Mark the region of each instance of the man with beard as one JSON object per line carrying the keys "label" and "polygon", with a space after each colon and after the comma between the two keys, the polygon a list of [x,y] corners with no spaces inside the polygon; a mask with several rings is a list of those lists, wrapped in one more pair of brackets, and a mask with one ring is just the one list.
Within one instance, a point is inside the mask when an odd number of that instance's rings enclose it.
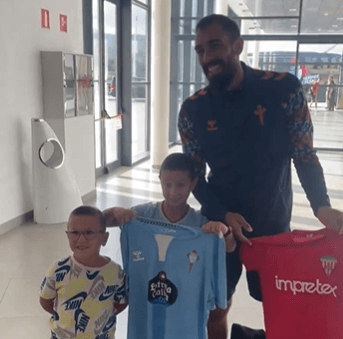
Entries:
{"label": "man with beard", "polygon": [[[313,147],[313,128],[308,108],[299,79],[288,73],[277,73],[252,69],[238,60],[243,48],[243,44],[238,27],[233,21],[223,15],[211,15],[202,19],[197,25],[195,49],[200,63],[209,82],[209,86],[197,92],[183,103],[179,117],[179,129],[185,154],[194,159],[197,167],[198,183],[193,193],[202,206],[202,213],[212,220],[219,220],[232,227],[235,236],[240,241],[250,243],[249,237],[273,235],[289,231],[292,205],[291,160],[292,158],[299,178],[316,217],[326,226],[341,231],[343,230],[343,213],[331,208],[322,169]],[[230,306],[225,310],[218,309],[211,312],[208,326],[209,339],[227,338],[227,313]],[[227,255],[227,284],[228,298],[231,298],[242,271],[238,248],[234,253]],[[255,299],[261,300],[258,277],[249,272],[248,279],[250,293]],[[206,163],[212,171],[205,180]]]}

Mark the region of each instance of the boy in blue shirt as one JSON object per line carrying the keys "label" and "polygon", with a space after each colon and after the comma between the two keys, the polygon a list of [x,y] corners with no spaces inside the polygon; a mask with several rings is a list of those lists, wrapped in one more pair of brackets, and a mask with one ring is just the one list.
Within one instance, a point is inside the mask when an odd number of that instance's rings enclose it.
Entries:
{"label": "boy in blue shirt", "polygon": [[133,218],[139,216],[150,219],[164,221],[175,224],[179,224],[192,227],[202,227],[203,232],[208,233],[223,233],[226,246],[226,252],[233,252],[236,247],[236,242],[231,230],[227,226],[220,222],[210,221],[198,211],[194,210],[187,202],[189,196],[196,185],[198,179],[196,175],[192,161],[182,153],[173,153],[166,157],[161,166],[159,175],[162,191],[164,198],[163,202],[141,204],[128,209],[119,207],[115,207],[104,210],[104,214],[107,222],[107,227],[125,225]]}
{"label": "boy in blue shirt", "polygon": [[[163,260],[165,266],[174,266],[180,275],[184,274],[186,282],[188,272],[196,277],[195,272],[200,266],[197,262],[201,259],[203,272],[193,281],[201,281],[205,286],[210,278],[213,286],[213,277],[208,275],[216,275],[220,270],[219,277],[222,269],[225,276],[225,257],[223,253],[216,257],[215,252],[205,252],[205,248],[218,247],[217,254],[221,246],[220,241],[214,245],[213,237],[204,236],[202,232],[224,234],[226,251],[231,252],[235,249],[236,243],[231,230],[221,223],[208,221],[200,212],[195,210],[188,205],[187,199],[197,183],[197,179],[193,167],[193,162],[182,153],[175,153],[168,156],[161,165],[160,178],[164,198],[163,202],[141,204],[130,209],[114,207],[104,211],[108,226],[116,226],[126,224],[130,222],[129,227],[123,227],[122,238],[122,247],[124,266],[131,267],[127,273],[130,281],[130,269],[135,277],[141,269],[144,272],[156,264],[161,271],[150,281],[141,281],[141,285],[144,285],[141,295],[146,295],[145,283],[151,283],[150,287],[155,290],[156,286],[165,285],[164,281],[170,282],[170,291],[174,289],[179,290],[187,288],[186,283],[175,286],[169,279],[175,283],[177,275],[174,271],[174,281],[170,278],[172,274],[164,272],[161,264]],[[193,300],[195,304],[199,303],[198,311],[199,315],[193,314],[194,320],[194,338],[206,338],[205,327],[208,320],[208,310],[214,310],[216,304],[221,308],[226,308],[226,284],[219,278],[216,283],[219,290],[214,303],[211,300],[211,306],[204,300],[212,293],[211,288],[202,290],[194,288]],[[181,313],[173,319],[173,315],[167,315],[159,323],[167,323],[163,332],[146,330],[154,339],[168,332],[168,338],[176,337],[177,327],[188,320]],[[166,243],[166,233],[173,234],[175,241],[161,247],[166,247],[162,261],[160,257],[161,248],[157,246],[159,254],[155,256],[152,248],[156,248],[155,239],[151,240],[153,232],[165,234],[154,234],[155,238],[160,237]],[[134,330],[129,324],[129,338],[139,338],[139,333]],[[130,288],[130,298],[134,292],[140,298],[136,290],[140,288],[139,284]],[[149,259],[142,249],[142,242],[149,248]],[[147,310],[150,305],[145,300],[141,300],[143,306],[141,308]],[[180,226],[180,231],[173,229],[167,227],[171,224]],[[195,248],[182,253],[188,243]],[[168,322],[179,324],[168,331]],[[182,227],[186,228],[195,234],[189,235]],[[205,255],[213,256],[210,261],[206,261]],[[136,218],[146,224],[139,223],[131,218]],[[187,301],[179,298],[179,305]],[[147,326],[154,327],[158,320]],[[149,323],[151,317],[147,316],[145,322]],[[190,306],[182,305],[181,309],[186,309]],[[187,328],[183,328],[183,337],[186,333]],[[161,231],[158,226],[167,226]],[[135,302],[134,308],[138,304],[136,299],[132,298]],[[183,265],[187,258],[187,267]],[[186,338],[193,338],[193,333]],[[139,240],[132,239],[135,235]],[[225,294],[225,304],[222,301]],[[182,252],[178,260],[177,255]],[[198,329],[195,325],[198,321]],[[202,304],[197,299],[202,300]],[[187,238],[187,241],[181,242]],[[159,313],[163,312],[162,308]],[[142,334],[145,330],[141,330]]]}

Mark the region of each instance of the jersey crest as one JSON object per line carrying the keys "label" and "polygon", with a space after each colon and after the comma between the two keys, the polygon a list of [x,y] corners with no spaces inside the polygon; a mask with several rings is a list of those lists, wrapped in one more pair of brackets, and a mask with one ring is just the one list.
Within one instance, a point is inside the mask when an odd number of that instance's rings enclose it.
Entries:
{"label": "jersey crest", "polygon": [[336,265],[338,260],[336,258],[328,256],[323,256],[325,257],[321,257],[320,259],[322,263],[322,266],[324,270],[326,275],[329,276],[330,276]]}
{"label": "jersey crest", "polygon": [[189,262],[189,273],[192,270],[194,263],[198,262],[200,259],[198,255],[197,256],[197,251],[195,250],[193,250],[185,256],[188,258]]}

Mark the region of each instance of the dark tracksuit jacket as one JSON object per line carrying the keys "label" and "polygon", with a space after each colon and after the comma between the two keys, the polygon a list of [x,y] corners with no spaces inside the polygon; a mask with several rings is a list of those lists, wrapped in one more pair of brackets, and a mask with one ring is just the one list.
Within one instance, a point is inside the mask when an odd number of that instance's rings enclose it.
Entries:
{"label": "dark tracksuit jacket", "polygon": [[[228,91],[225,95],[217,96],[211,93],[209,88],[201,89],[183,103],[179,117],[179,127],[184,153],[195,160],[199,181],[194,193],[201,204],[203,214],[213,220],[223,220],[226,211],[240,213],[252,227],[254,231],[248,237],[278,234],[289,230],[292,206],[291,158],[292,158],[299,178],[314,212],[321,206],[330,206],[322,169],[313,147],[313,127],[306,101],[303,96],[302,87],[298,79],[289,73],[283,73],[255,70],[242,63],[245,75],[241,90]],[[205,164],[210,168],[210,176],[205,180]]]}

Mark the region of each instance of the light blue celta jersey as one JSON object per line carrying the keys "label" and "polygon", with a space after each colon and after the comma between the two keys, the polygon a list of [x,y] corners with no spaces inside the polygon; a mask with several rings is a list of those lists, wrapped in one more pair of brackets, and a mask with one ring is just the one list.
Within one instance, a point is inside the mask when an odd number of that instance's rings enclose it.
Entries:
{"label": "light blue celta jersey", "polygon": [[128,339],[206,339],[209,311],[215,309],[216,305],[221,308],[226,308],[226,280],[225,247],[223,238],[215,234],[206,234],[198,227],[190,227],[139,217],[122,227],[121,244],[124,267],[127,274],[127,284],[129,299],[129,312]]}

